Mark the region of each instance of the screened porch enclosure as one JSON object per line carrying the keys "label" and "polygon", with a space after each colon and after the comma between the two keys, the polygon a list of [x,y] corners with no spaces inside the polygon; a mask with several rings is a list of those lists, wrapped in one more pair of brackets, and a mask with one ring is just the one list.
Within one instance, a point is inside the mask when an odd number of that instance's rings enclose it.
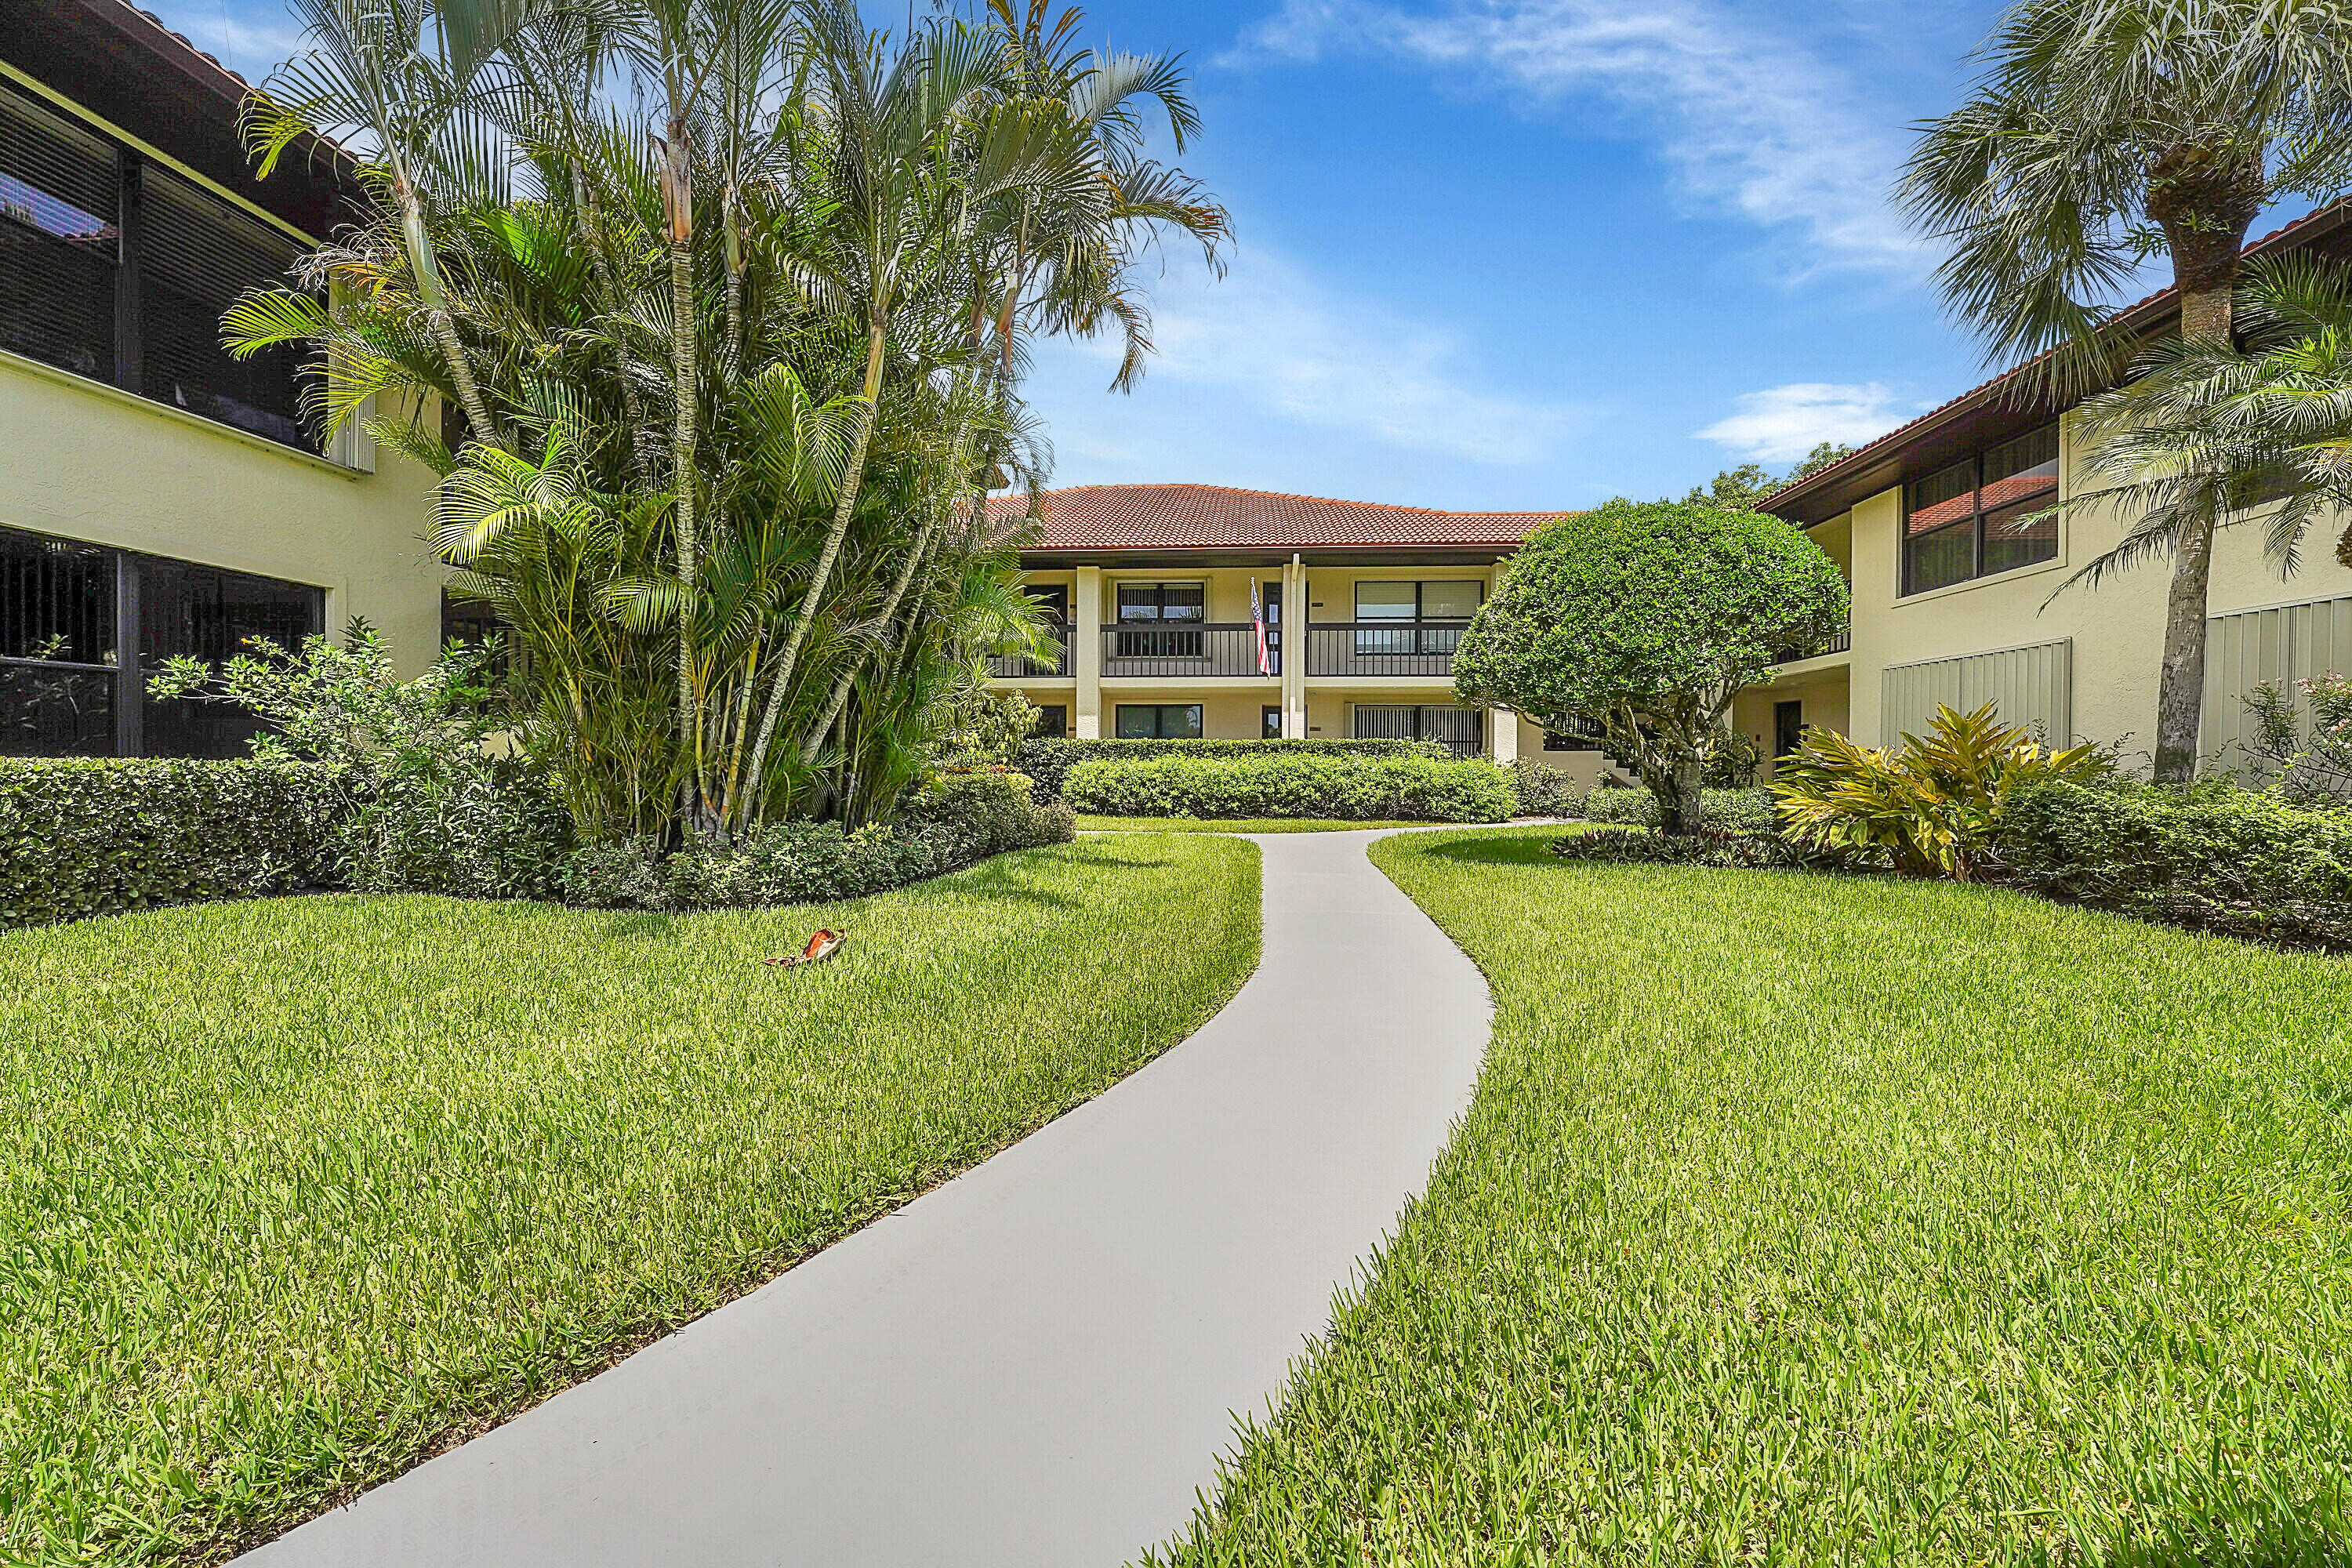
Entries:
{"label": "screened porch enclosure", "polygon": [[238,757],[261,727],[249,712],[220,702],[151,699],[144,681],[171,658],[189,655],[215,666],[258,637],[289,648],[323,627],[324,593],[317,587],[0,528],[0,755]]}
{"label": "screened porch enclosure", "polygon": [[1359,703],[1353,704],[1351,732],[1356,739],[1431,740],[1444,745],[1455,758],[1476,757],[1486,751],[1486,711],[1449,705]]}
{"label": "screened porch enclosure", "polygon": [[290,351],[268,351],[238,362],[222,346],[223,314],[249,289],[283,283],[304,247],[294,237],[60,109],[0,79],[0,349],[290,447],[317,455],[320,444],[303,420],[298,380],[302,362]]}

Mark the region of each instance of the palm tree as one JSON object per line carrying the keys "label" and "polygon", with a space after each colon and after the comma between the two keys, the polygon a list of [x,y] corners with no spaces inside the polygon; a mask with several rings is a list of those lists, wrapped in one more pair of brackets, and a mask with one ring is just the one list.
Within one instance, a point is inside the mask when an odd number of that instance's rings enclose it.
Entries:
{"label": "palm tree", "polygon": [[[1916,223],[1950,248],[1937,275],[1948,306],[1982,333],[1995,362],[2036,359],[2024,395],[2064,400],[2114,383],[2133,350],[2107,304],[2152,253],[2169,257],[2183,339],[2231,342],[2233,293],[2247,230],[2264,207],[2284,196],[2334,195],[2352,163],[2352,9],[2339,0],[2023,0],[2007,14],[1986,51],[1988,68],[1974,98],[1925,128],[1904,173],[1899,197]],[[2173,558],[2157,716],[2156,778],[2177,783],[2193,777],[2203,679],[2206,605],[2214,519],[2191,509],[2156,543]]]}
{"label": "palm tree", "polygon": [[504,191],[504,157],[477,91],[482,73],[533,11],[527,0],[291,0],[305,26],[302,48],[278,68],[247,102],[246,129],[265,178],[286,150],[306,136],[353,136],[386,176],[416,298],[432,340],[443,357],[449,384],[478,439],[499,440],[499,426],[480,389],[470,356],[457,331],[428,221],[436,208]]}
{"label": "palm tree", "polygon": [[[2352,267],[2308,255],[2293,254],[2249,263],[2233,300],[2236,343],[2202,337],[2168,340],[2146,349],[2124,385],[2084,401],[2078,428],[2089,477],[2102,482],[2070,498],[2068,509],[2112,507],[2135,516],[2117,546],[2067,580],[2090,583],[2160,552],[2179,534],[2261,518],[2265,557],[2283,578],[2299,570],[2304,538],[2317,516],[2352,505]],[[2352,524],[2336,541],[2336,557],[2352,565]]]}
{"label": "palm tree", "polygon": [[1029,175],[1029,147],[997,145],[966,162],[958,142],[976,95],[996,77],[1000,58],[965,28],[943,26],[906,42],[890,59],[868,32],[853,0],[824,0],[813,30],[826,115],[803,132],[802,164],[815,174],[815,197],[834,213],[824,247],[803,261],[804,279],[831,308],[853,315],[864,329],[865,351],[858,421],[826,537],[784,644],[769,673],[769,695],[749,760],[751,777],[761,777],[791,683],[857,508],[867,451],[878,416],[892,326],[902,305],[929,290],[965,258],[960,253],[961,220],[971,205]]}

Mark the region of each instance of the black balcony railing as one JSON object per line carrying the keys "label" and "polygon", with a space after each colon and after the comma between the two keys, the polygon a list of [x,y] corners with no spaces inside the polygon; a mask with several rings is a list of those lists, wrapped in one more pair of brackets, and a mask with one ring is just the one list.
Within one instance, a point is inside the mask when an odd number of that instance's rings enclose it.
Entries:
{"label": "black balcony railing", "polygon": [[1064,654],[1051,659],[1039,659],[1019,655],[992,657],[988,662],[992,675],[996,679],[1012,679],[1062,677],[1068,674],[1067,655]]}
{"label": "black balcony railing", "polygon": [[1785,648],[1776,651],[1776,663],[1792,663],[1805,659],[1848,652],[1851,648],[1851,627],[1849,623],[1825,642],[1811,648]]}
{"label": "black balcony railing", "polygon": [[1322,677],[1451,676],[1453,657],[1468,621],[1424,622],[1360,622],[1315,625],[1309,627],[1308,675]]}
{"label": "black balcony railing", "polygon": [[1127,623],[1102,627],[1102,676],[1106,679],[1167,677],[1184,678],[1260,677],[1280,674],[1279,631],[1267,628],[1266,668],[1261,668],[1257,626],[1254,624],[1205,624]]}

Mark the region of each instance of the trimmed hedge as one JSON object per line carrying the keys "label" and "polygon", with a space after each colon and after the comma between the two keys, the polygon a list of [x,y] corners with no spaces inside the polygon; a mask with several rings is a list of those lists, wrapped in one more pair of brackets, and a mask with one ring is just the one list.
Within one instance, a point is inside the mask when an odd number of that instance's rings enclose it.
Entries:
{"label": "trimmed hedge", "polygon": [[1069,770],[1063,784],[1067,800],[1075,809],[1111,816],[1214,818],[1325,817],[1351,820],[1505,821],[1517,813],[1518,796],[1511,772],[1482,760],[1442,761],[1421,755],[1359,757],[1291,754],[1220,759],[1186,755],[1125,761],[1085,760]]}
{"label": "trimmed hedge", "polygon": [[2016,884],[2062,899],[2144,918],[2263,941],[2339,949],[2352,948],[2352,811],[2294,806],[2269,795],[2214,784],[2183,790],[2147,785],[2101,788],[2051,783],[2019,791],[2002,803],[1997,834],[2001,873]]}
{"label": "trimmed hedge", "polygon": [[[1702,790],[1703,826],[1709,829],[1738,833],[1769,833],[1777,831],[1777,818],[1769,792],[1762,789]],[[1655,799],[1647,788],[1601,787],[1585,796],[1581,815],[1589,821],[1656,826],[1661,815]]]}
{"label": "trimmed hedge", "polygon": [[723,848],[699,845],[666,855],[641,842],[590,846],[574,853],[563,869],[562,883],[566,900],[592,907],[677,910],[827,901],[866,896],[958,869],[1002,851],[1071,841],[1076,828],[1069,807],[1034,805],[1029,779],[1014,772],[951,775],[929,788],[896,826],[877,825],[845,833],[838,823],[788,822],[766,826],[742,844]]}
{"label": "trimmed hedge", "polygon": [[0,762],[0,927],[23,926],[205,900],[291,891],[336,880],[335,828],[343,806],[336,770],[315,763],[149,759],[12,759]]}
{"label": "trimmed hedge", "polygon": [[1059,738],[1025,740],[1019,750],[1018,767],[1033,779],[1040,804],[1062,797],[1066,773],[1082,761],[1130,761],[1173,755],[1199,758],[1235,759],[1288,753],[1303,753],[1336,757],[1423,757],[1444,761],[1450,754],[1441,743],[1428,741],[1365,739],[1097,739]]}

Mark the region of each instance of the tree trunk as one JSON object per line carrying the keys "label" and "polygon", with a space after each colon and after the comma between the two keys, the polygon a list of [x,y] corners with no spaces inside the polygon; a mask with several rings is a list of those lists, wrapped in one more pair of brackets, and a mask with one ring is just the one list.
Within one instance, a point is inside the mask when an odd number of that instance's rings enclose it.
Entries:
{"label": "tree trunk", "polygon": [[[2260,209],[2264,185],[2260,161],[2227,160],[2207,148],[2168,149],[2149,168],[2147,212],[2168,237],[2179,298],[2181,336],[2229,342],[2233,334],[2233,298],[2246,230]],[[2208,513],[2189,525],[2177,542],[2168,597],[2158,691],[2153,776],[2158,783],[2186,784],[2196,776],[2205,668],[2208,599],[2215,518]]]}
{"label": "tree trunk", "polygon": [[844,474],[831,527],[789,638],[781,653],[745,780],[756,807],[759,785],[789,684],[854,515],[862,482],[863,466],[873,429],[878,418],[878,391],[888,327],[877,319],[870,328],[869,352],[864,392],[865,403],[857,433]]}
{"label": "tree trunk", "polygon": [[1670,837],[1696,836],[1704,826],[1702,788],[1703,761],[1696,751],[1689,751],[1671,758],[1663,772],[1664,792],[1653,784],[1653,793],[1658,795],[1661,817],[1661,832]]}
{"label": "tree trunk", "polygon": [[396,181],[395,196],[401,210],[402,225],[432,338],[443,353],[463,407],[477,438],[494,446],[502,444],[499,429],[492,419],[473,373],[468,355],[456,331],[419,199],[405,179]]}
{"label": "tree trunk", "polygon": [[[800,752],[803,765],[812,764],[822,749],[824,741],[845,706],[864,659],[863,656],[853,660],[838,679],[826,709],[810,731]],[[899,605],[929,549],[936,521],[935,516],[926,522],[890,593],[880,620],[886,628],[894,628]]]}
{"label": "tree trunk", "polygon": [[692,282],[692,216],[686,125],[681,116],[673,113],[663,152],[662,193],[667,211],[673,315],[672,342],[674,414],[671,458],[677,571],[681,587],[677,636],[676,679],[679,720],[689,752],[694,810],[690,826],[698,832],[709,828],[709,795],[705,738],[692,679],[692,603],[699,562],[694,458],[698,408],[695,367],[695,320]]}

